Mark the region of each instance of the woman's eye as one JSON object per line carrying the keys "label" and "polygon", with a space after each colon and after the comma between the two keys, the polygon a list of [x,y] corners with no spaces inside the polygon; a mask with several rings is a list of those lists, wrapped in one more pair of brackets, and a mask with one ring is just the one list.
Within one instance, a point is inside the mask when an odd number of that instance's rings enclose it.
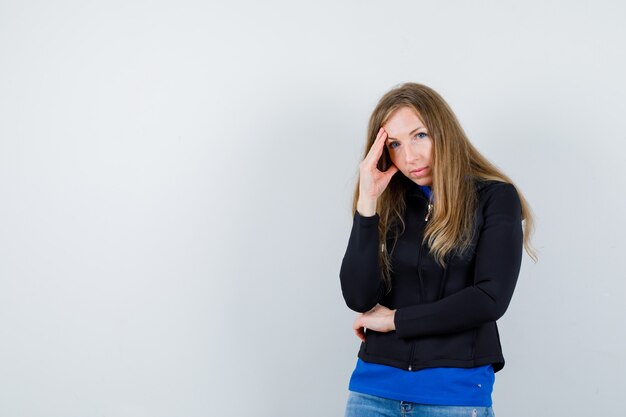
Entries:
{"label": "woman's eye", "polygon": [[415,137],[420,138],[424,138],[428,136],[427,134],[423,132],[419,132]]}
{"label": "woman's eye", "polygon": [[391,149],[395,149],[395,146],[393,145],[397,145],[397,142],[392,142],[389,144],[389,148]]}

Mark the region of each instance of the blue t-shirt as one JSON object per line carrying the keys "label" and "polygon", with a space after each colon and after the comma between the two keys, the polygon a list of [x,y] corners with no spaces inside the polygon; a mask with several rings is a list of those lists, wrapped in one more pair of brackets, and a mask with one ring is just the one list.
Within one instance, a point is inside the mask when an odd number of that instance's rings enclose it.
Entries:
{"label": "blue t-shirt", "polygon": [[[492,406],[491,396],[495,379],[495,375],[491,364],[472,368],[439,367],[422,369],[417,371],[410,371],[385,365],[365,362],[359,358],[350,380],[349,390],[383,397],[392,399],[424,404],[465,406],[480,406],[487,407]],[[431,189],[427,186],[420,186],[427,198],[431,198]]]}
{"label": "blue t-shirt", "polygon": [[359,358],[350,380],[349,390],[378,396],[386,398],[424,404],[468,406],[480,406],[487,407],[492,406],[491,396],[495,379],[492,364],[471,368],[436,367],[410,371],[385,365],[365,362]]}

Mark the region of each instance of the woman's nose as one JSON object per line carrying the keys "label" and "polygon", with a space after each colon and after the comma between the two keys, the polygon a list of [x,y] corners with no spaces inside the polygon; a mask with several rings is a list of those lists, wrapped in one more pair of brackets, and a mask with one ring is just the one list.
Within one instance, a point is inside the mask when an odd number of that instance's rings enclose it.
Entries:
{"label": "woman's nose", "polygon": [[417,158],[418,154],[417,150],[412,146],[405,146],[405,160],[408,162],[415,160]]}

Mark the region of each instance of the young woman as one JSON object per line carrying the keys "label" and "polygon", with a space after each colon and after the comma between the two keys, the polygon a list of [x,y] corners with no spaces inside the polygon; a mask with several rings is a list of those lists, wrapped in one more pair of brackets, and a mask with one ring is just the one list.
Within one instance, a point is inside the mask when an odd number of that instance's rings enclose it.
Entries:
{"label": "young woman", "polygon": [[361,341],[356,367],[350,380],[346,417],[405,416],[410,410],[414,416],[493,416],[491,395],[496,372],[503,368],[504,363],[496,321],[507,310],[519,274],[523,246],[535,261],[536,257],[529,240],[533,225],[529,206],[508,177],[486,159],[472,146],[454,114],[443,98],[429,87],[414,83],[407,83],[390,91],[382,97],[371,115],[364,158],[359,167],[359,178],[353,201],[353,225],[340,271],[341,288],[347,307],[359,313],[352,327]]}

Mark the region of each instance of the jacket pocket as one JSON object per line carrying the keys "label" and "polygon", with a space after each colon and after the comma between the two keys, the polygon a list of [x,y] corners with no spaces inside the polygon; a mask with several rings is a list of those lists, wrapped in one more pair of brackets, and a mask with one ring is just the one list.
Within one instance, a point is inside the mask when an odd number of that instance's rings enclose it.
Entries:
{"label": "jacket pocket", "polygon": [[411,344],[404,339],[397,337],[395,331],[391,332],[379,332],[368,329],[366,333],[365,352],[370,355],[381,357],[385,357],[396,360],[408,362],[410,354]]}

